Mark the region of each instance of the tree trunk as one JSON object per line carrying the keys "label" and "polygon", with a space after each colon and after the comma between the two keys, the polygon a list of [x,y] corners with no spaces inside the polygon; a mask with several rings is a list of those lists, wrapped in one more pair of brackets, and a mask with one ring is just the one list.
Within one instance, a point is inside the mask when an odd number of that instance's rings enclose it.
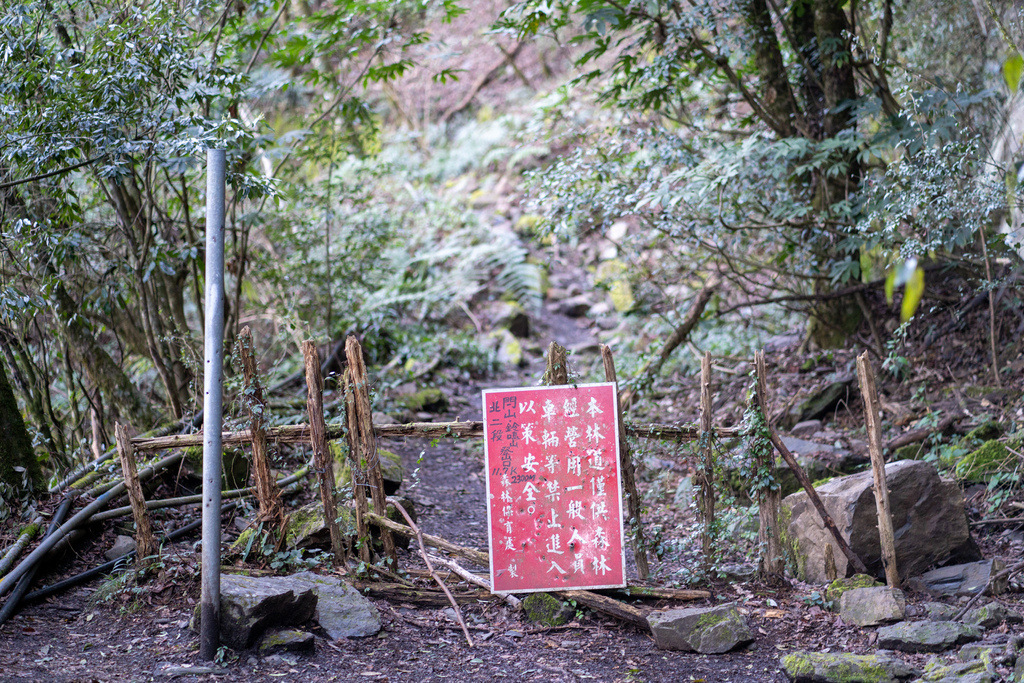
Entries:
{"label": "tree trunk", "polygon": [[17,491],[24,490],[26,482],[31,490],[41,486],[42,478],[39,464],[35,456],[30,439],[11,386],[8,380],[4,364],[0,361],[0,432],[3,436],[0,440],[0,483],[11,486]]}

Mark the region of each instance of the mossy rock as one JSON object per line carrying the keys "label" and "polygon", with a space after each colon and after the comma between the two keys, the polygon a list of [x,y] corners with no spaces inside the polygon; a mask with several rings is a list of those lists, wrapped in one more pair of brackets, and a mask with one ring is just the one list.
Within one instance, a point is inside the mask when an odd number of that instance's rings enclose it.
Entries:
{"label": "mossy rock", "polygon": [[[317,499],[290,514],[285,533],[285,547],[289,549],[315,547],[330,548],[330,536],[324,519],[322,503]],[[339,500],[337,504],[339,525],[342,535],[354,539],[357,535],[354,510],[348,502]],[[400,502],[415,522],[417,517],[414,505],[411,500],[399,498]],[[395,508],[389,506],[387,518],[405,525],[405,520]],[[395,533],[394,538],[397,547],[405,549],[409,548],[409,539]],[[379,542],[380,532],[377,527],[371,525],[370,530],[375,543]],[[244,532],[231,548],[239,552],[244,551],[245,546],[235,547],[242,543]],[[368,501],[370,512],[375,511],[372,501]]]}
{"label": "mossy rock", "polygon": [[983,423],[969,432],[964,436],[964,440],[970,440],[978,443],[1000,438],[1005,432],[1005,427],[1001,422],[995,421],[988,421]]}
{"label": "mossy rock", "polygon": [[[389,450],[378,448],[377,452],[381,467],[381,471],[386,495],[393,495],[398,491],[402,484],[404,476],[404,466],[400,456]],[[351,469],[348,457],[348,446],[341,440],[329,442],[329,450],[334,461],[335,485],[336,490],[347,491],[351,489]]]}
{"label": "mossy rock", "polygon": [[[226,448],[222,453],[222,486],[227,490],[243,488],[248,484],[249,470],[249,455],[243,448]],[[201,473],[203,469],[204,446],[192,446],[185,449],[184,456],[185,461],[194,472]]]}
{"label": "mossy rock", "polygon": [[573,607],[548,593],[531,593],[522,602],[522,607],[527,618],[531,621],[549,627],[555,627],[567,624],[575,616],[575,611]]}
{"label": "mossy rock", "polygon": [[397,401],[401,406],[410,411],[415,412],[425,412],[440,413],[448,410],[448,403],[447,396],[439,388],[428,388],[409,394],[398,397]]}
{"label": "mossy rock", "polygon": [[848,578],[839,578],[835,580],[826,588],[825,595],[825,600],[831,602],[837,609],[839,604],[841,596],[846,592],[855,589],[880,586],[884,585],[868,575],[864,574],[857,574]]}
{"label": "mossy rock", "polygon": [[795,652],[781,658],[780,663],[791,681],[799,683],[810,681],[829,681],[837,683],[891,683],[913,677],[917,672],[900,660],[893,657],[882,655],[859,655],[844,653]]}
{"label": "mossy rock", "polygon": [[895,450],[893,454],[890,458],[890,461],[907,460],[918,460],[923,459],[928,450],[924,443],[916,443],[903,446]]}
{"label": "mossy rock", "polygon": [[[1018,457],[1007,448],[1007,444],[997,440],[988,440],[978,448],[965,456],[956,464],[955,471],[956,476],[959,480],[972,483],[985,481],[993,475],[1002,472],[1013,472],[1018,464]],[[1019,436],[1009,442],[1010,447],[1017,451],[1021,451],[1022,445],[1021,440]]]}

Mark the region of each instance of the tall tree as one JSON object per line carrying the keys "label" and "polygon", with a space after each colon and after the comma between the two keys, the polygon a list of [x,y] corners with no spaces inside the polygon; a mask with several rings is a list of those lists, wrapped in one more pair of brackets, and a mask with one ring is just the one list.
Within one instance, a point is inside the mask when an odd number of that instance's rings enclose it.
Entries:
{"label": "tall tree", "polygon": [[17,492],[37,489],[42,485],[42,479],[40,467],[32,448],[32,443],[7,376],[5,364],[0,360],[0,436],[0,483]]}

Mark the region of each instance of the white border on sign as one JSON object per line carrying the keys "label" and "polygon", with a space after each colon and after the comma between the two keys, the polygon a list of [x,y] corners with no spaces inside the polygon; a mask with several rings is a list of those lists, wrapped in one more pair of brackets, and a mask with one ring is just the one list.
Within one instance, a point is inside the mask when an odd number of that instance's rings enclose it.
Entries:
{"label": "white border on sign", "polygon": [[[490,388],[481,391],[483,412],[484,448],[483,460],[485,479],[485,499],[487,514],[487,524],[489,571],[492,589],[492,594],[499,595],[540,592],[556,592],[562,590],[592,590],[622,588],[627,586],[625,551],[627,539],[624,530],[623,495],[622,491],[624,478],[621,466],[621,441],[617,382],[524,387]],[[487,394],[492,393],[503,393],[519,391],[560,390],[580,387],[612,387],[616,413],[614,422],[615,444],[615,466],[618,478],[617,495],[618,499],[621,563],[623,574],[623,583],[617,584],[557,587],[553,588],[518,589],[514,591],[494,591],[494,586],[493,531],[491,516],[491,498],[489,460],[489,442],[487,438]]]}

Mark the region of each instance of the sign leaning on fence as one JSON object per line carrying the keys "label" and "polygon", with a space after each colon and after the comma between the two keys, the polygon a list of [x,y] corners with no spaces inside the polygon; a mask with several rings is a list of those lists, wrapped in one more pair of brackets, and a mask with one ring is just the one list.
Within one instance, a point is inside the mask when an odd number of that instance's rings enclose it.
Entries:
{"label": "sign leaning on fence", "polygon": [[483,395],[489,545],[492,591],[497,594],[554,590],[625,587],[622,499],[620,485],[616,384],[599,384],[484,390]]}

